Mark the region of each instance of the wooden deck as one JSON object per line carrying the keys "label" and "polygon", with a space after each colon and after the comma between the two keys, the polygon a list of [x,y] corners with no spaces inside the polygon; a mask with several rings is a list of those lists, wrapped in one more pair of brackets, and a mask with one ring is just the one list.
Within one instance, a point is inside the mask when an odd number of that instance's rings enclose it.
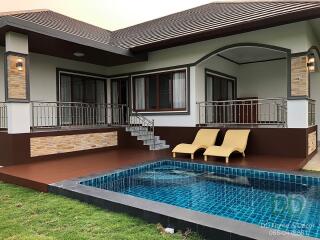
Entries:
{"label": "wooden deck", "polygon": [[[95,153],[82,153],[81,155],[34,162],[32,163],[16,165],[0,168],[0,180],[3,181],[35,189],[40,191],[47,192],[49,184],[69,179],[85,176],[96,173],[109,171],[134,165],[148,161],[171,158],[171,154],[169,150],[157,151],[151,151],[126,148],[121,150],[111,150]],[[302,168],[306,160],[299,158],[291,158],[260,155],[258,156],[249,155],[245,158],[235,156],[230,158],[229,165],[234,166],[256,168],[272,170],[289,171],[298,170]],[[220,158],[209,158],[208,164],[224,164],[224,159]],[[203,161],[201,154],[196,154],[196,161]],[[176,159],[188,159],[188,156],[180,156]]]}

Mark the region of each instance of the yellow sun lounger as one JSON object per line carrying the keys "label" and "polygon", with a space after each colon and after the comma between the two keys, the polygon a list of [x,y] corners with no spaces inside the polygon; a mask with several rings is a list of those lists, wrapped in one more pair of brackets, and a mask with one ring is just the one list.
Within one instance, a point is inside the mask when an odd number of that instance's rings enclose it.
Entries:
{"label": "yellow sun lounger", "polygon": [[180,153],[191,154],[191,159],[194,159],[194,153],[199,149],[206,149],[210,146],[214,145],[219,131],[219,129],[200,129],[197,134],[192,144],[186,144],[184,143],[177,145],[172,151],[174,159],[176,157],[176,153]]}
{"label": "yellow sun lounger", "polygon": [[204,153],[204,160],[207,161],[207,157],[210,156],[216,156],[225,157],[226,161],[226,163],[228,163],[230,154],[236,151],[242,153],[243,157],[245,157],[245,151],[247,144],[248,138],[250,131],[251,130],[242,130],[236,129],[238,130],[228,130],[225,135],[223,142],[221,146],[212,146],[208,148],[207,149]]}

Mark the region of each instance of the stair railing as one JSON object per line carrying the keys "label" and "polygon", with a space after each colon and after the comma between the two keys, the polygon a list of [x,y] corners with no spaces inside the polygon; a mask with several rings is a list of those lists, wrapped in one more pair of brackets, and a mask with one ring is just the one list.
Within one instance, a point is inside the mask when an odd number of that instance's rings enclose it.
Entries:
{"label": "stair railing", "polygon": [[141,114],[128,107],[128,119],[129,119],[128,123],[129,127],[142,127],[146,128],[149,137],[148,140],[153,140],[153,149],[155,149],[155,136],[154,125],[154,121],[153,119],[151,120],[147,118]]}

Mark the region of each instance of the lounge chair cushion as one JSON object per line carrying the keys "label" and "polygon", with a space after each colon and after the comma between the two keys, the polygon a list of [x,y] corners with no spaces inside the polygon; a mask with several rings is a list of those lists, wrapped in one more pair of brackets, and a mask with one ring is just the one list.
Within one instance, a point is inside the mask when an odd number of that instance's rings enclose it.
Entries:
{"label": "lounge chair cushion", "polygon": [[204,148],[204,146],[191,144],[182,143],[182,144],[177,145],[172,151],[172,152],[177,153],[182,153],[191,154],[195,152],[199,149]]}
{"label": "lounge chair cushion", "polygon": [[251,130],[242,130],[236,129],[238,130],[228,130],[225,135],[224,140],[221,146],[212,146],[208,148],[207,149],[204,153],[205,156],[214,156],[229,157],[231,153],[236,151],[242,153],[244,153],[245,150],[247,145],[248,138],[250,131]]}
{"label": "lounge chair cushion", "polygon": [[205,149],[215,144],[216,138],[218,134],[219,130],[220,129],[200,129],[197,134],[192,144],[188,144],[184,143],[178,145],[171,151],[174,153],[184,153],[191,154],[195,152],[199,149]]}

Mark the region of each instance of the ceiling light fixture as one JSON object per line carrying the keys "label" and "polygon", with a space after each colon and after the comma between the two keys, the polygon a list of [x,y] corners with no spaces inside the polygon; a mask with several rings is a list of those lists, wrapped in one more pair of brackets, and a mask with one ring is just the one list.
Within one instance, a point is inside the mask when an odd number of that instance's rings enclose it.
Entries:
{"label": "ceiling light fixture", "polygon": [[81,52],[74,52],[73,55],[77,57],[83,57],[85,54]]}

